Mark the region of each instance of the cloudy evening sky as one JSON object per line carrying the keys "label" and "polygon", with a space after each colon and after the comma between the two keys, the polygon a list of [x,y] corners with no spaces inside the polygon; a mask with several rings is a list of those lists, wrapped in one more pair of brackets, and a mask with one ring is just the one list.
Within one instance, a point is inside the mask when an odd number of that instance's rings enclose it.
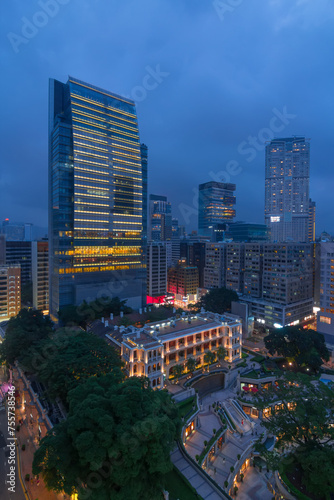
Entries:
{"label": "cloudy evening sky", "polygon": [[66,82],[69,75],[136,100],[141,142],[149,146],[149,193],[166,194],[172,203],[174,215],[190,229],[197,229],[196,192],[198,184],[213,179],[229,180],[237,185],[237,219],[264,223],[264,143],[272,136],[304,135],[311,139],[311,173],[310,194],[317,204],[317,234],[324,229],[334,233],[334,132],[333,128],[334,104],[334,2],[330,0],[123,0],[1,0],[2,115],[0,181],[0,221],[7,217],[14,221],[32,222],[39,226],[47,226],[47,143],[48,77]]}

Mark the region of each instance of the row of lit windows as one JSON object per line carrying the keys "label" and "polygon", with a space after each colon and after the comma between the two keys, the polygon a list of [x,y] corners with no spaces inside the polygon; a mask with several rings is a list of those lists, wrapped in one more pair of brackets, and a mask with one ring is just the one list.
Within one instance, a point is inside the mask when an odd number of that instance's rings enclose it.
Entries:
{"label": "row of lit windows", "polygon": [[[115,115],[107,114],[106,113],[105,109],[112,109],[108,106],[102,105],[96,102],[97,103],[88,103],[91,105],[84,104],[80,103],[78,98],[76,96],[72,101],[75,106],[81,107],[97,113],[105,114],[108,118],[111,117],[115,118],[116,120],[123,121],[132,125],[136,125],[136,120],[137,119],[133,118],[130,120],[122,116],[118,115],[122,113],[116,112],[116,114]],[[96,109],[98,107],[102,107],[103,111]]]}
{"label": "row of lit windows", "polygon": [[[95,100],[79,95],[81,94],[76,94],[73,90],[71,93],[72,100],[73,99],[81,100],[90,104],[104,108],[107,108],[115,112],[115,113],[124,115],[136,120],[136,115],[126,111],[115,108],[113,106],[107,105],[104,103],[102,104],[98,101],[93,101]],[[102,92],[99,88],[98,92],[108,96],[109,97],[125,102],[128,102],[118,97],[110,96],[109,94]],[[97,90],[84,86],[90,90],[92,90],[96,91]],[[77,84],[76,82],[73,83]]]}
{"label": "row of lit windows", "polygon": [[60,268],[59,270],[59,274],[68,274],[92,272],[110,271],[117,270],[134,269],[144,267],[142,263],[140,262],[139,262],[135,264],[137,265],[131,265],[127,264],[108,266],[87,267],[81,268],[83,267],[73,268]]}

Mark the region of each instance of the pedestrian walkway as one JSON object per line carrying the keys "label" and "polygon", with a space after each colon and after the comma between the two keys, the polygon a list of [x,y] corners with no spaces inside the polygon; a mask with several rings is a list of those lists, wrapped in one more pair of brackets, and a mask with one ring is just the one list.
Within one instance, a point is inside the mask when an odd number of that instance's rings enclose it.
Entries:
{"label": "pedestrian walkway", "polygon": [[238,491],[237,496],[238,500],[272,500],[273,494],[269,490],[265,478],[253,467],[249,467],[245,472],[243,482],[238,482]]}
{"label": "pedestrian walkway", "polygon": [[[36,444],[34,443],[32,434],[31,434],[25,421],[21,424],[20,431],[16,432],[18,447],[17,447],[19,455],[22,481],[28,492],[30,500],[64,500],[64,495],[51,492],[46,488],[42,479],[41,478],[37,479],[32,473],[32,466],[34,453],[37,448]],[[31,480],[27,481],[25,480],[26,474],[29,474]],[[22,445],[25,445],[25,451],[22,450]]]}
{"label": "pedestrian walkway", "polygon": [[189,462],[185,459],[178,448],[176,448],[171,455],[171,460],[174,465],[186,478],[190,483],[196,490],[199,495],[205,500],[221,500],[221,498],[225,498],[222,494],[218,494],[208,480],[203,477],[199,473],[195,467]]}

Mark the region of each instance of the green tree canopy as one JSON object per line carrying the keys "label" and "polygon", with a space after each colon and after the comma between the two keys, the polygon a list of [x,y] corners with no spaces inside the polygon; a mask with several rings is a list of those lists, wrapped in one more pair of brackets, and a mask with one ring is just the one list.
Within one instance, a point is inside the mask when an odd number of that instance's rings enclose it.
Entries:
{"label": "green tree canopy", "polygon": [[112,373],[115,382],[121,381],[123,377],[121,369],[122,364],[120,358],[113,348],[103,340],[90,333],[85,332],[79,329],[62,328],[53,333],[53,335],[39,343],[36,347],[28,350],[22,362],[26,368],[36,373],[39,379],[47,385],[49,394],[52,399],[60,398],[66,404],[68,392],[79,384],[83,383],[87,378]]}
{"label": "green tree canopy", "polygon": [[189,372],[192,373],[195,371],[197,364],[196,360],[194,358],[190,357],[186,359],[186,367]]}
{"label": "green tree canopy", "polygon": [[173,372],[172,372],[176,379],[177,380],[183,375],[184,371],[184,367],[180,364],[176,364],[173,368]]}
{"label": "green tree canopy", "polygon": [[216,359],[216,353],[212,351],[209,351],[204,354],[204,362],[208,364],[213,364]]}
{"label": "green tree canopy", "polygon": [[279,438],[279,445],[294,444],[308,449],[319,448],[334,440],[334,428],[331,424],[334,420],[334,390],[321,382],[314,383],[308,375],[288,373],[283,378],[278,380],[276,385],[266,390],[259,392],[256,398],[256,406],[261,409],[271,406],[271,413],[264,418],[262,425]]}
{"label": "green tree canopy", "polygon": [[59,319],[64,326],[69,326],[78,325],[86,328],[87,322],[104,317],[108,317],[112,312],[115,316],[119,316],[121,311],[127,314],[132,312],[132,309],[126,305],[127,300],[121,300],[117,297],[102,296],[89,303],[84,301],[78,306],[71,305],[62,307],[58,313]]}
{"label": "green tree canopy", "polygon": [[276,351],[278,355],[293,359],[299,367],[308,366],[314,371],[318,371],[324,361],[329,361],[329,352],[326,346],[323,335],[312,330],[302,330],[297,327],[287,327],[275,330],[264,339],[265,345],[270,354],[274,355]]}
{"label": "green tree canopy", "polygon": [[200,301],[193,305],[190,305],[189,308],[199,311],[203,308],[208,311],[221,314],[227,312],[231,310],[231,302],[239,300],[238,294],[234,291],[223,287],[222,288],[212,289],[205,296],[201,297]]}
{"label": "green tree canopy", "polygon": [[109,374],[98,378],[91,378],[69,393],[70,410],[67,420],[57,425],[42,440],[34,458],[33,474],[41,474],[48,488],[58,492],[64,491],[69,495],[79,489],[79,500],[126,500],[130,498],[148,500],[160,499],[163,485],[163,475],[171,469],[170,452],[174,445],[174,441],[180,431],[180,422],[177,408],[166,391],[153,391],[145,378],[133,377],[116,386]]}
{"label": "green tree canopy", "polygon": [[[287,459],[283,460],[283,464],[292,463],[296,465],[302,473],[302,480],[309,492],[317,493],[321,499],[334,490],[334,476],[333,472],[334,456],[334,428],[332,424],[334,420],[334,389],[318,381],[312,381],[308,375],[290,373],[277,382],[277,387],[273,387],[268,390],[263,390],[257,394],[255,405],[259,409],[271,407],[271,412],[264,417],[262,425],[278,438],[277,445],[285,448],[290,446],[290,451]],[[279,468],[279,458],[276,450],[269,452],[264,450],[263,455],[271,467]]]}
{"label": "green tree canopy", "polygon": [[219,346],[216,352],[217,359],[222,360],[220,359],[224,360],[227,355],[227,351],[224,346]]}
{"label": "green tree canopy", "polygon": [[48,316],[43,316],[41,311],[30,309],[22,309],[16,317],[10,319],[8,324],[4,341],[0,346],[0,358],[12,365],[16,360],[21,361],[30,347],[34,346],[53,332],[53,324]]}

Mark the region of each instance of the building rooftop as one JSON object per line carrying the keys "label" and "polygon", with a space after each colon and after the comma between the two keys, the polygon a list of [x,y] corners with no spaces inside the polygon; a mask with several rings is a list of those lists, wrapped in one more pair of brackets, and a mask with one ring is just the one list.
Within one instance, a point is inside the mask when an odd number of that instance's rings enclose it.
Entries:
{"label": "building rooftop", "polygon": [[227,326],[231,327],[240,325],[241,323],[235,315],[227,314],[222,315],[211,313],[201,313],[188,316],[183,316],[179,318],[170,318],[166,320],[148,324],[142,329],[132,327],[132,331],[126,330],[123,334],[123,343],[132,349],[136,346],[141,346],[147,348],[159,347],[164,342],[173,340],[186,335],[193,335],[202,331],[212,329],[223,326]]}

